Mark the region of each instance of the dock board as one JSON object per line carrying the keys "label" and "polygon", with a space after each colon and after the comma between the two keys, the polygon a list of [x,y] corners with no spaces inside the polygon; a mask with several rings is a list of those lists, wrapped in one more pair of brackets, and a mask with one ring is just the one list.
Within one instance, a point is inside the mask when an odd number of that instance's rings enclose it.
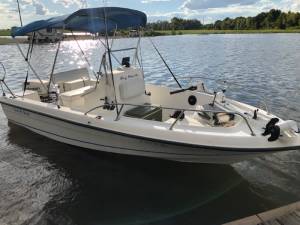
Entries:
{"label": "dock board", "polygon": [[231,222],[222,225],[300,225],[300,202],[298,202],[283,207],[272,210],[258,214],[242,219]]}

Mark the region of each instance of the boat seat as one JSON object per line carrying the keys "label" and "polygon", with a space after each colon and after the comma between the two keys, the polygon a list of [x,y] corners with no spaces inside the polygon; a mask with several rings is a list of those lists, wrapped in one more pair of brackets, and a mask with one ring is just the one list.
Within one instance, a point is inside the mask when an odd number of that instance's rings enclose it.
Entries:
{"label": "boat seat", "polygon": [[39,95],[37,91],[26,90],[23,94],[23,91],[15,94],[18,96],[23,96],[24,93],[24,98],[27,99],[36,101],[40,102],[41,100]]}
{"label": "boat seat", "polygon": [[55,84],[57,84],[61,93],[66,92],[83,87],[88,85],[90,80],[89,73],[87,69],[88,68],[83,68],[79,69],[71,70],[54,74],[53,75],[53,80]]}
{"label": "boat seat", "polygon": [[71,70],[54,74],[53,75],[53,79],[55,82],[56,83],[62,83],[71,81],[79,79],[90,79],[88,69],[86,68],[83,68],[79,69]]}
{"label": "boat seat", "polygon": [[86,86],[84,87],[70,91],[63,93],[60,95],[62,102],[63,105],[68,107],[72,108],[84,105],[85,102],[84,97],[81,96],[83,95],[87,92],[92,88],[94,87],[90,86]]}
{"label": "boat seat", "polygon": [[[36,79],[30,79],[29,81],[28,79],[26,86],[26,90],[35,91],[37,91],[39,95],[47,95],[48,93],[46,89],[44,88],[43,87],[40,81],[40,80]],[[49,84],[49,80],[41,80],[42,82],[47,88]]]}
{"label": "boat seat", "polygon": [[66,82],[63,83],[63,92],[67,92],[81,88],[89,85],[89,81],[88,79],[83,77],[83,78],[70,81]]}

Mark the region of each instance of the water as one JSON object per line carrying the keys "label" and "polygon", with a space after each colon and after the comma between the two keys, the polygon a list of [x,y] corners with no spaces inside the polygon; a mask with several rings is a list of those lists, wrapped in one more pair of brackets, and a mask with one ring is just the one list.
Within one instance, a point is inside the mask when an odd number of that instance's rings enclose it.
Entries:
{"label": "water", "polygon": [[[199,224],[215,225],[300,200],[300,152],[281,153],[235,164],[231,166],[215,165],[192,165],[158,160],[116,155],[90,151],[55,142],[8,123],[1,110],[0,113],[0,225],[37,224],[104,225],[135,224],[168,225]],[[227,94],[231,97],[257,106],[262,99],[266,99],[271,111],[286,119],[292,118],[300,121],[300,34],[269,34],[255,35],[215,35],[158,37],[153,39],[177,76],[201,76],[228,80],[240,84],[229,88]],[[0,46],[0,61],[4,63],[7,69],[7,82],[15,90],[20,90],[27,70],[26,66],[15,46]],[[143,49],[143,59],[147,83],[165,84],[175,87],[175,83],[152,48],[148,39],[142,41]],[[63,43],[56,71],[84,67],[85,63],[75,42],[70,41]],[[33,64],[39,74],[43,77],[50,73],[52,63],[55,52],[55,45],[41,45],[35,47],[32,58]],[[99,50],[99,43],[92,41],[80,41],[80,44],[96,71],[104,48]],[[115,41],[114,46],[131,47],[135,40],[122,39]],[[212,81],[208,81],[208,87],[219,91],[222,85],[215,86]],[[21,45],[25,52],[27,46]]]}

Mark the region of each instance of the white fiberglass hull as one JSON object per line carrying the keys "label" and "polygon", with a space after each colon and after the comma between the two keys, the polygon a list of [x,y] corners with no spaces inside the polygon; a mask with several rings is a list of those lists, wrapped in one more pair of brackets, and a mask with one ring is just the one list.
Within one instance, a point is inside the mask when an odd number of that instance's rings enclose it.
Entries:
{"label": "white fiberglass hull", "polygon": [[32,110],[23,107],[19,105],[10,104],[2,102],[2,108],[9,121],[26,128],[34,132],[60,142],[89,149],[121,154],[133,155],[163,159],[183,162],[198,163],[205,163],[228,164],[241,161],[259,156],[273,153],[277,151],[292,150],[290,149],[266,149],[228,148],[217,148],[210,146],[196,145],[166,141],[163,139],[157,140],[139,136],[135,136],[96,127],[85,121],[74,121],[62,118],[58,116]]}

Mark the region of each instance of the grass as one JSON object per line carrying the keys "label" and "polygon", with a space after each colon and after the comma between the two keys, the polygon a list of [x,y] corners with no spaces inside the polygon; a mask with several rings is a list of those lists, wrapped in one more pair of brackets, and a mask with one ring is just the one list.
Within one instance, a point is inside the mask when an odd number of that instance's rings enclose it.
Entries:
{"label": "grass", "polygon": [[259,30],[178,30],[174,31],[170,30],[164,31],[155,31],[155,34],[158,35],[179,35],[196,34],[200,34],[198,35],[205,34],[248,34],[267,33],[300,33],[300,29],[284,29],[286,30],[278,29],[263,29]]}
{"label": "grass", "polygon": [[[16,42],[11,38],[0,37],[0,45],[6,45],[13,44]],[[22,43],[27,43],[27,39],[25,38],[26,39],[22,38],[21,38],[17,40],[19,41],[17,42]]]}
{"label": "grass", "polygon": [[10,30],[8,29],[2,30],[4,29],[0,30],[0,36],[10,36]]}
{"label": "grass", "polygon": [[14,43],[13,42],[13,40],[8,38],[1,38],[0,36],[0,45],[6,45]]}

